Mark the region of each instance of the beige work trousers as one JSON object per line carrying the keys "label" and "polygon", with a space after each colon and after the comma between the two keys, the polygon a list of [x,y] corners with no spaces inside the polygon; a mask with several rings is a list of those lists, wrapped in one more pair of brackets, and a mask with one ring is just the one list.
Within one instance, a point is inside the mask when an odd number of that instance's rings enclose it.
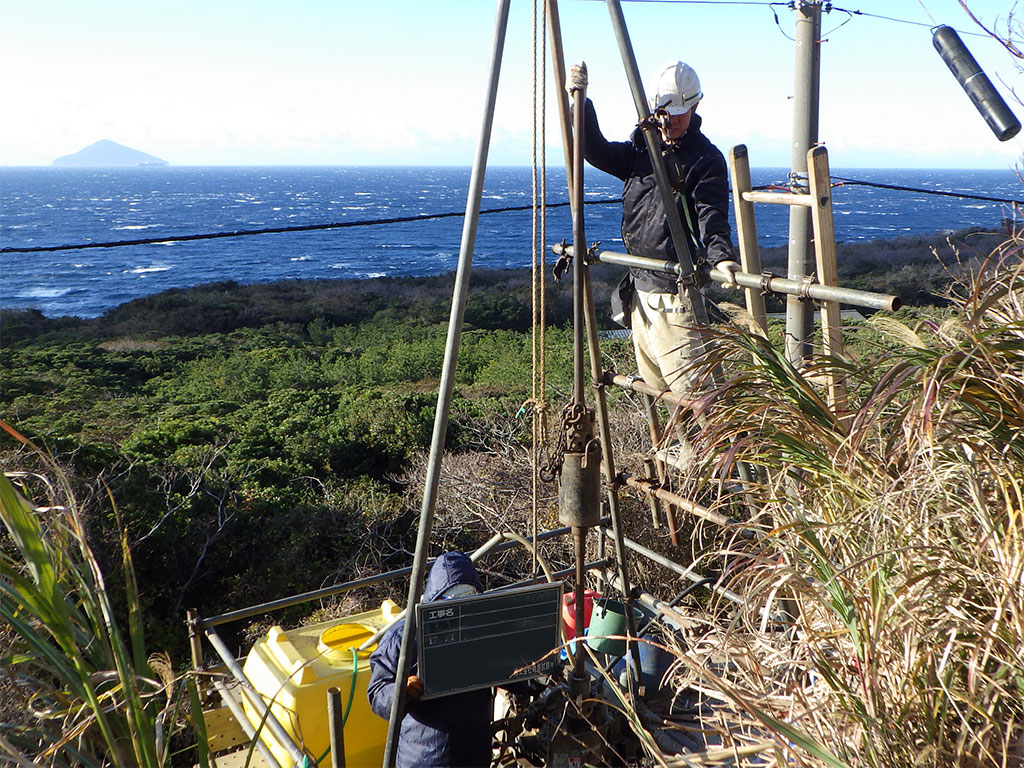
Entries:
{"label": "beige work trousers", "polygon": [[702,344],[693,313],[679,295],[670,293],[654,293],[635,289],[631,314],[632,337],[639,374],[647,384],[660,390],[669,389],[675,394],[689,398],[698,396],[700,372],[692,370],[691,364],[701,352]]}

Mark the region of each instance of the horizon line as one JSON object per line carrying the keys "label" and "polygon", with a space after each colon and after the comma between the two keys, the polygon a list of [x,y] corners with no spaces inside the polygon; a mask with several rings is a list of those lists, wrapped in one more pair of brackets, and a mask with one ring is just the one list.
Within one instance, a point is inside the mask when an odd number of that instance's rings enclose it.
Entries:
{"label": "horizon line", "polygon": [[[171,168],[182,169],[211,168],[233,169],[244,168],[446,168],[473,169],[473,164],[429,163],[272,163],[220,164],[186,164],[94,165],[73,166],[65,165],[54,165],[10,164],[0,164],[0,169],[54,170],[58,171],[95,170],[134,170],[152,172]],[[844,165],[837,165],[832,169],[921,171],[926,170],[973,171],[1018,171],[1017,165],[1001,167],[988,166],[920,165],[907,166],[893,165]],[[533,165],[526,163],[493,163],[485,167],[492,168],[532,169]],[[792,166],[784,165],[752,165],[751,170],[790,170]],[[564,162],[545,166],[549,170],[565,170]]]}

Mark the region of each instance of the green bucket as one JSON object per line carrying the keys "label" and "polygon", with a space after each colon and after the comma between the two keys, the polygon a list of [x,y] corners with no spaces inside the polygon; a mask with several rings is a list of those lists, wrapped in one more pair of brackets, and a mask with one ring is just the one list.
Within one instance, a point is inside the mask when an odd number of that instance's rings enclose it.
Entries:
{"label": "green bucket", "polygon": [[[626,639],[609,637],[613,635],[624,636],[628,633],[626,610],[626,605],[617,600],[608,598],[601,598],[595,601],[588,631],[588,638],[587,643],[593,650],[614,656],[624,655],[626,651]],[[634,621],[639,620],[643,615],[634,608]]]}

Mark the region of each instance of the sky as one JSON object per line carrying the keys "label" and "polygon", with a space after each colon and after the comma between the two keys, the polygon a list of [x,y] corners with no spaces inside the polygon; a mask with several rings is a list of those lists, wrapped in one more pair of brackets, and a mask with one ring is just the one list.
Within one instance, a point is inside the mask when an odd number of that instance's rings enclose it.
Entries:
{"label": "sky", "polygon": [[[101,139],[110,139],[180,165],[473,165],[481,130],[498,3],[493,0],[159,0],[0,0],[0,92],[5,116],[0,122],[0,165],[45,165]],[[834,168],[1017,168],[1024,150],[1021,137],[999,143],[933,48],[930,28],[937,23],[953,26],[1016,114],[1024,120],[1024,109],[1013,97],[1023,63],[978,30],[956,0],[838,0],[822,20],[820,135]],[[622,2],[622,9],[644,82],[662,63],[682,59],[697,69],[705,96],[698,108],[706,135],[723,150],[745,143],[754,167],[786,167],[790,165],[796,17],[786,2],[702,0],[698,2]],[[607,7],[600,0],[558,0],[566,63],[586,61],[590,75],[589,91],[607,138],[627,138],[637,119]],[[530,165],[533,154],[533,0],[512,0],[488,162],[493,165]],[[550,59],[546,68],[545,157],[549,166],[563,163]],[[977,17],[1002,33],[1014,0],[968,0]]]}

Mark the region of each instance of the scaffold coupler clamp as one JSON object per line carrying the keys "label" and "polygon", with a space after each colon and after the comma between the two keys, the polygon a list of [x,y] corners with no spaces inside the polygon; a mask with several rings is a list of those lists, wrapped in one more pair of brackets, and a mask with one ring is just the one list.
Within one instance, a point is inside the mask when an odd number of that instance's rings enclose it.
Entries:
{"label": "scaffold coupler clamp", "polygon": [[584,263],[588,265],[599,263],[599,259],[598,256],[600,252],[601,241],[594,241],[588,249],[586,253],[586,257]]}
{"label": "scaffold coupler clamp", "polygon": [[647,117],[643,118],[636,123],[636,127],[642,131],[649,129],[661,130],[663,119],[668,117],[667,111],[663,109],[659,109],[649,114]]}
{"label": "scaffold coupler clamp", "polygon": [[563,239],[560,244],[553,247],[553,252],[559,256],[553,268],[553,277],[556,282],[559,282],[564,274],[568,271],[572,263],[572,257],[568,252],[568,245],[567,241]]}
{"label": "scaffold coupler clamp", "polygon": [[810,289],[817,282],[814,273],[803,277],[800,281],[797,292],[798,298],[802,301],[814,301],[810,295]]}
{"label": "scaffold coupler clamp", "polygon": [[676,283],[679,291],[690,288],[695,287],[699,288],[702,284],[699,275],[699,270],[694,269],[694,270],[686,274],[680,273],[677,277]]}

